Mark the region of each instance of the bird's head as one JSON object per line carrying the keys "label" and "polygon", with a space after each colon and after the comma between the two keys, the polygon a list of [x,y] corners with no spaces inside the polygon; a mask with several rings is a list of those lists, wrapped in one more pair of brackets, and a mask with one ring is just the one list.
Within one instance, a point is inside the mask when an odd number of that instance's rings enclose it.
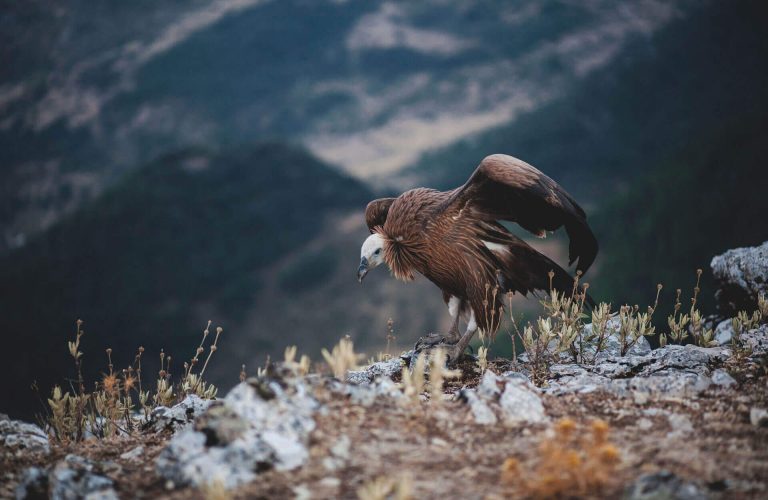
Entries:
{"label": "bird's head", "polygon": [[358,277],[358,281],[362,283],[362,280],[369,271],[384,262],[383,256],[384,252],[383,248],[384,244],[384,239],[377,233],[373,233],[364,241],[361,250],[361,257],[357,275]]}

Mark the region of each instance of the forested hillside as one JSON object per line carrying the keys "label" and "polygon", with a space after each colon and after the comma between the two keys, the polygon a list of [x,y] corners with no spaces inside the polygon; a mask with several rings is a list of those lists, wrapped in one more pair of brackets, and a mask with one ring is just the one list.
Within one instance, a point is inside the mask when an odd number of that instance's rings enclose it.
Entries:
{"label": "forested hillside", "polygon": [[[88,373],[106,369],[102,350],[112,346],[119,367],[130,362],[139,344],[155,355],[162,348],[180,359],[188,357],[207,318],[235,330],[249,310],[260,307],[257,298],[263,284],[262,275],[287,254],[295,252],[319,234],[332,214],[363,206],[372,195],[363,185],[334,171],[301,150],[278,144],[263,144],[220,153],[198,149],[188,149],[162,157],[137,170],[95,201],[0,261],[0,302],[3,306],[10,356],[2,366],[2,390],[11,397],[30,399],[29,383],[36,379],[44,388],[70,369],[65,348],[77,318],[85,319]],[[314,288],[340,265],[354,266],[356,257],[342,264],[334,254],[327,258],[309,255],[300,276],[286,276],[285,286]],[[262,341],[268,341],[271,332],[261,332]],[[239,367],[232,367],[233,381]],[[239,330],[240,340],[247,334]]]}

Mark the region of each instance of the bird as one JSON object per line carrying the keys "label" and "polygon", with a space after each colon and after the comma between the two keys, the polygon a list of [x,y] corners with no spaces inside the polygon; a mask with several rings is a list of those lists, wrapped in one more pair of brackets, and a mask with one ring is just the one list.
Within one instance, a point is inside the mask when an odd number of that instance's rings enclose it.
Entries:
{"label": "bird", "polygon": [[[446,347],[449,362],[456,363],[478,329],[492,336],[499,325],[504,305],[503,298],[507,293],[534,294],[547,293],[554,289],[570,295],[574,289],[574,279],[567,271],[508,230],[501,221],[513,222],[540,238],[564,226],[569,239],[569,266],[576,264],[577,275],[585,273],[595,260],[599,245],[588,223],[585,212],[560,185],[530,164],[509,155],[494,154],[484,158],[464,184],[452,190],[442,191],[421,187],[405,191],[400,196],[374,199],[366,207],[365,218],[370,234],[362,244],[357,276],[360,283],[371,270],[385,263],[397,280],[412,281],[418,273],[440,288],[452,320],[450,330],[439,342]],[[463,335],[459,330],[460,319],[467,321]]]}

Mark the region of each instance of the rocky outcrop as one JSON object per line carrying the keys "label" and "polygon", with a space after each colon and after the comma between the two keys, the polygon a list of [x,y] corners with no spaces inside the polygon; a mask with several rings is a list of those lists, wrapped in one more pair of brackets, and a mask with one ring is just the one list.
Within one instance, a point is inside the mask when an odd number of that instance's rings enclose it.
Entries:
{"label": "rocky outcrop", "polygon": [[48,437],[42,429],[36,425],[20,421],[10,419],[7,415],[0,414],[0,448],[5,453],[11,452],[16,454],[30,452],[48,454],[50,450]]}
{"label": "rocky outcrop", "polygon": [[[559,364],[551,367],[552,377],[544,391],[551,394],[574,393],[583,393],[603,390],[622,396],[642,398],[650,397],[675,399],[694,396],[707,389],[713,384],[712,376],[716,368],[731,354],[727,348],[702,348],[691,345],[670,345],[653,351],[643,356],[608,357],[599,361],[594,365]],[[723,376],[718,375],[719,385],[727,384]]]}
{"label": "rocky outcrop", "polygon": [[157,432],[165,430],[169,430],[173,431],[181,428],[192,422],[195,418],[203,413],[213,401],[211,400],[203,399],[196,395],[190,394],[185,397],[181,402],[171,407],[161,406],[157,407],[151,412],[149,420],[143,425],[145,429],[151,429]]}
{"label": "rocky outcrop", "polygon": [[316,426],[312,415],[319,406],[304,378],[278,380],[252,379],[237,386],[222,400],[211,405],[193,424],[176,433],[157,460],[156,467],[159,474],[174,485],[203,485],[216,481],[228,489],[252,480],[259,472],[267,469],[290,470],[302,465],[309,458],[308,445],[309,434]]}
{"label": "rocky outcrop", "polygon": [[489,370],[484,373],[481,382],[476,389],[464,389],[459,394],[459,400],[466,402],[474,419],[478,424],[495,424],[499,421],[506,425],[547,423],[549,419],[546,415],[538,389],[530,383],[527,378],[516,373],[510,373],[499,376]]}
{"label": "rocky outcrop", "polygon": [[63,459],[59,461],[47,471],[40,467],[31,467],[25,470],[21,480],[15,490],[16,499],[50,498],[54,500],[75,500],[79,499],[98,500],[117,500],[118,496],[114,489],[114,481],[105,475],[108,467],[117,468],[118,466],[109,462],[99,463],[74,454],[69,454]]}
{"label": "rocky outcrop", "polygon": [[751,311],[756,309],[758,296],[762,293],[768,296],[768,240],[759,246],[733,249],[713,258],[711,262],[711,266],[717,287],[715,294],[719,311],[723,317],[732,317],[741,310]]}
{"label": "rocky outcrop", "polygon": [[377,378],[384,377],[390,378],[400,373],[406,361],[400,357],[395,357],[388,360],[374,363],[360,370],[352,370],[347,372],[347,382],[354,384],[366,384],[374,382]]}

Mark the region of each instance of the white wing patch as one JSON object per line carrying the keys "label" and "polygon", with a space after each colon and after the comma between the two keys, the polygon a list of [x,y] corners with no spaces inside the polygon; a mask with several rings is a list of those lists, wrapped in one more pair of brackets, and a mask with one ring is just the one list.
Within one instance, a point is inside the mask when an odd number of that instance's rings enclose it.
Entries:
{"label": "white wing patch", "polygon": [[505,254],[509,253],[509,249],[506,245],[490,242],[483,240],[483,244],[490,250],[495,253],[500,254]]}
{"label": "white wing patch", "polygon": [[453,296],[451,296],[448,303],[448,307],[450,316],[454,318],[459,314],[460,298]]}

